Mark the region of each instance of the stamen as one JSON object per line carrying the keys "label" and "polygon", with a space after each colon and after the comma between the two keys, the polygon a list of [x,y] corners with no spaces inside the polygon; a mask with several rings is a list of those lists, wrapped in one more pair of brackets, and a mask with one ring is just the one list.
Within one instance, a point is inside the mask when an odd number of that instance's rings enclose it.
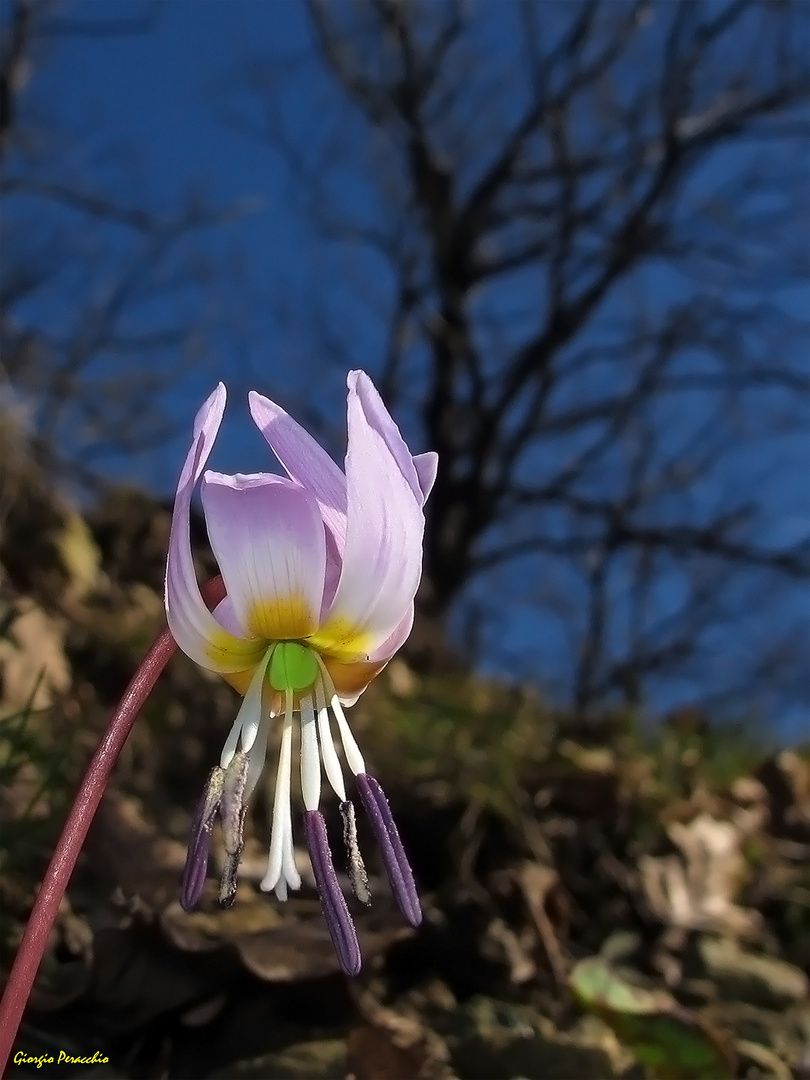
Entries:
{"label": "stamen", "polygon": [[224,773],[221,768],[215,767],[211,772],[198,802],[190,830],[187,854],[182,878],[180,901],[184,910],[191,911],[199,901],[206,880],[213,826],[220,803]]}
{"label": "stamen", "polygon": [[[276,895],[281,900],[286,900],[287,894],[287,887],[297,890],[301,888],[301,878],[296,867],[293,840],[291,809],[291,800],[288,796],[284,809],[284,815],[282,841],[282,877],[280,881],[281,889],[277,886]],[[288,688],[285,693],[285,717],[293,717],[293,688]]]}
{"label": "stamen", "polygon": [[235,857],[227,855],[223,869],[220,885],[218,900],[220,908],[228,908],[232,906],[235,900],[237,889],[237,881],[239,860],[239,856]]}
{"label": "stamen", "polygon": [[332,680],[321,658],[317,657],[329,699],[329,702],[337,720],[342,743],[347,762],[352,773],[356,775],[365,771],[365,765],[362,755],[349,727]]}
{"label": "stamen", "polygon": [[262,696],[266,671],[275,647],[271,647],[256,667],[247,691],[238,711],[236,718],[223,748],[219,765],[224,769],[229,766],[236,750],[237,745],[241,743],[241,749],[246,752],[250,750],[256,737],[262,716]]}
{"label": "stamen", "polygon": [[184,910],[188,912],[192,911],[198,903],[202,894],[207,876],[211,842],[211,829],[205,829],[188,848],[181,884],[180,903]]}
{"label": "stamen", "polygon": [[282,848],[282,861],[283,875],[279,883],[283,886],[283,896],[279,894],[279,888],[276,889],[276,895],[281,899],[286,899],[287,887],[297,891],[301,886],[301,878],[295,862],[291,814],[288,806],[285,824],[284,838]]}
{"label": "stamen", "polygon": [[322,678],[316,682],[316,698],[318,713],[318,732],[320,744],[320,750],[326,774],[330,784],[341,802],[346,802],[346,794],[342,771],[332,736],[326,699]]}
{"label": "stamen", "polygon": [[361,771],[355,778],[364,808],[369,818],[379,846],[392,892],[404,916],[412,926],[417,927],[422,921],[421,908],[412,872],[387,800],[380,785],[372,776]]}
{"label": "stamen", "polygon": [[[262,891],[276,890],[279,899],[286,899],[286,885],[298,889],[300,885],[300,878],[295,867],[292,849],[291,809],[290,802],[293,715],[292,710],[292,690],[287,690],[285,697],[285,710],[274,799],[271,839],[267,873],[260,884]],[[277,888],[284,871],[284,884],[282,889]]]}
{"label": "stamen", "polygon": [[242,703],[240,710],[242,717],[242,727],[240,739],[240,749],[246,752],[250,750],[257,736],[263,713],[262,704],[265,682],[265,672],[271,655],[270,651],[263,661],[258,665]]}
{"label": "stamen", "polygon": [[269,891],[274,888],[281,873],[285,815],[289,812],[292,729],[292,709],[285,709],[284,725],[282,731],[274,798],[271,840],[267,872],[261,883],[261,890]]}
{"label": "stamen", "polygon": [[230,907],[235,900],[238,869],[244,845],[245,791],[249,763],[247,754],[240,750],[235,754],[231,763],[225,773],[220,808],[220,813],[226,858],[220,886],[219,901],[221,907]]}
{"label": "stamen", "polygon": [[223,770],[227,768],[232,760],[237,747],[242,728],[241,707],[233,724],[223,747],[220,760],[220,766]]}
{"label": "stamen", "polygon": [[357,840],[356,818],[353,804],[349,801],[344,801],[339,805],[344,827],[343,836],[347,852],[347,866],[348,874],[353,893],[360,902],[367,906],[371,904],[371,893],[369,887],[367,874]]}
{"label": "stamen", "polygon": [[306,811],[304,815],[306,842],[317,886],[324,917],[342,969],[346,975],[355,976],[360,972],[362,961],[355,928],[337,878],[328,845],[328,838],[323,815],[318,811]]}
{"label": "stamen", "polygon": [[248,755],[249,765],[245,786],[244,800],[247,804],[263,771],[266,759],[269,729],[269,722],[272,714],[267,714],[262,719],[256,739]]}
{"label": "stamen", "polygon": [[320,758],[318,748],[315,714],[311,697],[306,697],[301,700],[300,708],[301,720],[301,758],[300,763],[302,796],[306,810],[310,811],[318,809],[321,790]]}

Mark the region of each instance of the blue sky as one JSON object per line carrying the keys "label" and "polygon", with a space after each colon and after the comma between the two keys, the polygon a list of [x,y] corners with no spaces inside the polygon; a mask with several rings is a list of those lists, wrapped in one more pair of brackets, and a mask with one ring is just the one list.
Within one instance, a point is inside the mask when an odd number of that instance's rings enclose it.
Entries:
{"label": "blue sky", "polygon": [[[258,29],[283,50],[299,48],[305,31],[301,6],[282,0],[242,4],[176,0],[162,5],[154,30],[141,34],[115,36],[100,41],[76,35],[44,38],[24,106],[45,131],[64,122],[83,134],[66,155],[57,149],[59,175],[80,187],[115,192],[117,201],[171,217],[190,194],[203,197],[209,206],[235,212],[224,227],[212,227],[202,245],[209,259],[219,267],[233,259],[235,271],[231,280],[226,270],[210,298],[216,314],[206,327],[214,342],[206,361],[174,390],[171,408],[179,416],[190,416],[218,379],[229,383],[238,376],[233,398],[234,414],[217,449],[219,465],[226,469],[245,468],[244,445],[260,456],[264,442],[251,438],[245,420],[246,367],[255,367],[257,387],[265,371],[277,387],[287,382],[286,366],[295,366],[294,354],[279,337],[276,320],[262,314],[273,309],[287,291],[306,287],[300,253],[306,240],[300,225],[289,213],[285,174],[268,150],[227,126],[219,98],[223,86],[231,94],[234,58]],[[156,457],[145,447],[142,454],[111,463],[114,470],[169,494],[173,484],[166,469],[166,454],[180,454],[182,440]],[[150,5],[120,0],[106,4],[99,1],[70,4],[60,18],[99,22],[139,15]]]}
{"label": "blue sky", "polygon": [[[172,415],[189,421],[218,378],[230,385],[231,405],[212,465],[226,471],[251,471],[267,467],[267,447],[249,423],[244,398],[252,386],[288,405],[306,397],[311,381],[310,359],[318,337],[307,315],[329,310],[343,330],[351,329],[352,364],[374,371],[382,345],[379,326],[365,314],[341,279],[344,268],[373,280],[375,268],[355,251],[330,264],[299,212],[290,176],[267,145],[241,128],[260,121],[239,91],[243,58],[259,53],[284,82],[288,64],[296,73],[289,114],[299,133],[318,132],[328,86],[312,60],[303,6],[294,0],[171,0],[161,4],[154,28],[147,33],[95,39],[67,35],[45,39],[23,105],[32,120],[83,133],[73,146],[57,147],[59,169],[65,178],[115,191],[117,199],[170,215],[192,194],[237,214],[202,238],[199,246],[214,271],[204,313],[206,344],[195,367],[178,384],[167,404]],[[775,456],[763,459],[757,447],[741,450],[736,475],[746,477],[770,503],[769,519],[774,543],[801,532],[810,517],[808,487],[800,466],[807,440],[785,441]],[[505,658],[543,652],[542,672],[552,671],[569,646],[538,610],[514,604],[501,614],[499,640]],[[169,496],[184,450],[184,436],[167,445],[109,462],[110,470]],[[133,0],[82,0],[65,6],[57,17],[97,22],[142,14],[153,6]],[[342,421],[345,367],[318,363],[319,404],[331,400],[336,429]],[[365,212],[368,192],[348,176],[341,194],[344,204]],[[673,284],[649,276],[644,284],[653,310]],[[719,185],[734,166],[733,156],[700,182]],[[399,420],[417,450],[424,449],[406,412]],[[329,295],[322,294],[325,265],[336,267]],[[490,666],[528,670],[533,665],[503,659]],[[376,284],[384,301],[389,284],[383,275]],[[785,302],[808,304],[807,290]],[[301,64],[309,64],[307,80],[300,80]],[[722,656],[733,663],[731,647]],[[520,580],[520,568],[509,579]]]}

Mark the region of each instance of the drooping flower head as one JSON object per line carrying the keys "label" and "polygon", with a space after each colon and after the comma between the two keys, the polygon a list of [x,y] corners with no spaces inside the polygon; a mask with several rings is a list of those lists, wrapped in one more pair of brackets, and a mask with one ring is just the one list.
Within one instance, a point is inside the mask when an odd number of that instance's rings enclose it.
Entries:
{"label": "drooping flower head", "polygon": [[[356,838],[354,808],[347,798],[342,767],[332,736],[331,717],[336,722],[345,758],[378,841],[394,895],[408,921],[418,926],[421,911],[412,875],[386,799],[377,781],[369,775],[344,713],[406,640],[413,622],[413,603],[422,570],[423,508],[435,478],[438,457],[432,453],[412,456],[367,374],[355,370],[348,375],[348,445],[343,472],[316,441],[277,405],[253,391],[249,396],[251,415],[288,475],[204,473],[224,412],[227,391],[221,383],[196,415],[192,445],[181,473],[174,508],[165,583],[165,606],[170,629],[179,647],[200,666],[220,674],[244,696],[218,765],[212,770],[194,819],[182,890],[182,902],[188,909],[198,901],[205,881],[213,823],[220,817],[227,854],[219,901],[233,902],[246,807],[263,769],[271,724],[282,727],[268,865],[261,887],[283,899],[301,884],[293,853],[291,793],[293,727],[300,723],[300,768],[305,838],[327,923],[343,969],[351,975],[360,970],[360,955],[354,927],[333,866],[320,809],[321,767],[341,803],[350,882],[358,898],[368,903],[368,888]],[[201,494],[209,538],[227,593],[212,613],[204,604],[195,575],[190,542],[191,495],[202,477]]]}

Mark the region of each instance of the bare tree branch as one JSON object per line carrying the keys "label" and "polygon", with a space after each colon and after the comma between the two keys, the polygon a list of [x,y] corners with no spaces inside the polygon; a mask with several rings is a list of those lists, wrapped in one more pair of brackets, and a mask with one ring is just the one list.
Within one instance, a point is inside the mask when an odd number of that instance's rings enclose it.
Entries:
{"label": "bare tree branch", "polygon": [[[771,539],[766,501],[740,485],[737,458],[760,447],[771,453],[806,424],[809,382],[800,344],[809,327],[791,296],[809,280],[807,197],[808,10],[800,3],[732,0],[722,3],[581,2],[555,6],[528,0],[501,10],[497,49],[485,50],[491,8],[385,0],[360,5],[309,1],[315,47],[349,111],[336,112],[336,125],[357,135],[354,154],[339,159],[377,197],[362,208],[347,205],[323,180],[337,161],[309,153],[313,216],[332,248],[364,243],[384,260],[393,282],[382,332],[387,345],[379,366],[383,391],[441,459],[425,540],[429,579],[425,609],[442,622],[474,582],[514,559],[537,556],[536,566],[566,565],[579,575],[590,612],[580,631],[576,697],[582,706],[626,682],[683,665],[750,574],[792,582],[808,573],[808,538]],[[690,583],[685,609],[657,637],[655,597],[680,566]],[[641,624],[627,637],[626,656],[615,656],[615,624],[631,609]],[[291,134],[281,151],[301,160]]]}

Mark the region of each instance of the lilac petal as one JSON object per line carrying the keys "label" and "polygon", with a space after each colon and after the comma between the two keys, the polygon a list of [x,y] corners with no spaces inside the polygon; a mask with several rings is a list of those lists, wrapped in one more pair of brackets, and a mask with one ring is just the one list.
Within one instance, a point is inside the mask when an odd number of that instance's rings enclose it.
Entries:
{"label": "lilac petal", "polygon": [[438,454],[434,452],[428,452],[414,456],[413,461],[421,491],[423,506],[429,496],[435,482],[438,468]]}
{"label": "lilac petal", "polygon": [[205,475],[202,486],[202,497],[211,544],[222,574],[232,607],[247,636],[269,640],[304,638],[313,633],[319,623],[326,565],[326,545],[324,529],[316,501],[306,490],[288,480],[267,474],[230,476],[209,471]]}
{"label": "lilac petal", "polygon": [[324,818],[320,811],[305,811],[304,820],[306,843],[316,883],[325,920],[342,969],[347,976],[356,976],[361,968],[362,960],[357,935],[333,866]]}
{"label": "lilac petal", "polygon": [[438,464],[438,456],[434,451],[412,456],[398,428],[369,377],[363,371],[351,371],[347,380],[350,389],[355,389],[362,399],[364,410],[369,421],[375,429],[382,437],[415,495],[423,506],[435,482]]}
{"label": "lilac petal", "polygon": [[214,443],[223,415],[226,399],[226,389],[221,382],[199,411],[195,419],[192,444],[181,472],[173,511],[165,580],[165,607],[169,627],[177,644],[190,658],[206,669],[222,673],[248,669],[257,663],[263,650],[253,642],[244,640],[226,631],[208,610],[202,598],[194,569],[190,540],[190,512],[193,490],[202,473]]}
{"label": "lilac petal", "polygon": [[224,775],[224,771],[216,766],[211,772],[198,802],[190,831],[188,848],[181,886],[181,904],[185,911],[191,911],[199,901],[206,879],[213,826],[221,798]]}
{"label": "lilac petal", "polygon": [[420,455],[412,456],[398,428],[369,377],[363,371],[351,371],[347,380],[350,390],[355,389],[362,400],[365,413],[370,423],[383,438],[390,452],[397,462],[414,495],[424,504],[435,481],[438,464],[438,455],[434,452],[428,452]]}
{"label": "lilac petal", "polygon": [[412,456],[396,424],[384,404],[376,388],[366,373],[359,370],[349,371],[347,382],[350,392],[355,391],[362,402],[365,415],[369,423],[382,438],[415,496],[423,503],[423,492]]}
{"label": "lilac petal", "polygon": [[367,773],[358,773],[355,778],[364,808],[369,818],[379,846],[391,888],[400,909],[409,923],[416,928],[422,921],[422,912],[412,872],[387,800],[379,783]]}
{"label": "lilac petal", "polygon": [[338,542],[330,528],[326,528],[326,566],[321,615],[320,622],[324,621],[332,605],[339,581],[342,567],[342,554],[345,541],[345,533],[339,547]]}
{"label": "lilac petal", "polygon": [[218,622],[222,625],[224,629],[236,636],[240,636],[243,632],[239,619],[230,598],[226,595],[213,609],[213,613]]}
{"label": "lilac petal", "polygon": [[387,663],[400,648],[408,637],[412,629],[414,618],[414,605],[412,601],[405,614],[388,638],[369,654],[369,660],[374,663],[383,661]]}
{"label": "lilac petal", "polygon": [[316,498],[325,524],[335,538],[338,553],[342,553],[345,541],[347,496],[345,476],[339,467],[312,436],[275,403],[252,390],[249,395],[249,406],[253,419],[290,478],[309,490]]}
{"label": "lilac petal", "polygon": [[367,656],[391,635],[406,614],[415,595],[421,575],[424,518],[421,506],[421,495],[417,498],[383,437],[366,416],[362,398],[356,390],[350,389],[348,407],[348,448],[346,463],[348,505],[346,542],[340,579],[331,609],[323,627],[313,639],[315,644],[339,658]]}

